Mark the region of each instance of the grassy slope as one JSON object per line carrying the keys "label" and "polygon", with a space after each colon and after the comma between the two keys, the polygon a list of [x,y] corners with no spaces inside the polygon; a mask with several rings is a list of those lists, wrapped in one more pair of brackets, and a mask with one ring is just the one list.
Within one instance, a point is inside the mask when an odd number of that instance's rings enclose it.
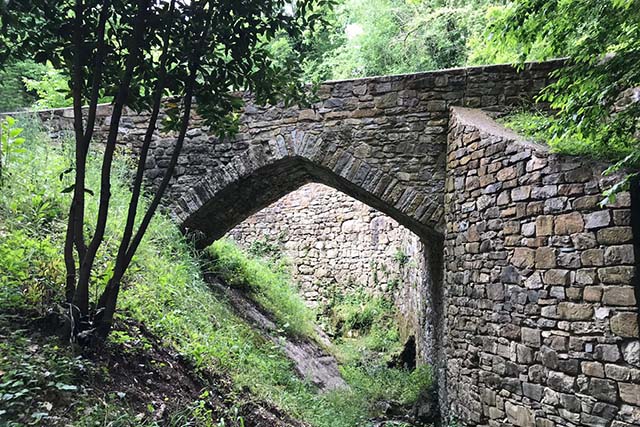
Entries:
{"label": "grassy slope", "polygon": [[[294,375],[291,364],[273,344],[256,333],[230,309],[228,304],[209,290],[201,274],[201,259],[193,253],[169,219],[159,214],[153,222],[128,274],[120,302],[120,320],[129,318],[142,323],[167,346],[174,348],[200,370],[212,368],[230,375],[237,389],[247,387],[259,398],[272,402],[290,414],[317,426],[346,427],[359,426],[369,416],[372,398],[386,398],[404,401],[415,399],[417,392],[406,392],[406,383],[418,381],[404,372],[389,372],[378,368],[371,371],[379,377],[373,383],[363,370],[351,365],[344,372],[353,385],[352,391],[317,395],[312,388]],[[69,183],[70,177],[66,175],[59,179],[60,174],[70,166],[71,153],[66,143],[56,148],[40,133],[29,126],[25,152],[17,156],[7,165],[0,200],[0,311],[44,309],[61,296],[64,271],[61,249],[64,233],[64,220],[70,196],[61,192]],[[275,317],[289,333],[311,334],[312,317],[294,295],[294,291],[278,273],[270,272],[266,266],[241,260],[242,253],[226,248],[231,260],[245,266],[238,270],[246,283],[253,286],[256,299],[274,312]],[[106,242],[98,256],[99,273],[109,268],[125,218],[129,194],[127,186],[129,166],[122,156],[115,164],[111,216],[107,227]],[[87,188],[99,189],[99,158],[91,158]],[[107,280],[106,274],[94,277],[94,297]],[[89,225],[96,214],[96,197],[90,197],[88,209]],[[4,366],[12,361],[0,360],[0,370],[6,370]],[[112,341],[131,339],[113,334]]]}

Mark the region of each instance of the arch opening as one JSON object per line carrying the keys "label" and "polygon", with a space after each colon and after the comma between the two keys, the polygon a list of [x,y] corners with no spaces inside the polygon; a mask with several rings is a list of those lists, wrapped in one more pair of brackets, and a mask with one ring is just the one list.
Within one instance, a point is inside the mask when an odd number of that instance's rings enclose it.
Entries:
{"label": "arch opening", "polygon": [[[371,168],[365,168],[355,176],[348,179],[329,168],[312,162],[305,158],[297,156],[287,156],[255,169],[245,170],[236,166],[222,170],[214,176],[201,180],[178,204],[183,229],[194,236],[194,240],[199,247],[205,247],[250,216],[304,185],[313,182],[323,184],[336,189],[384,213],[414,233],[426,242],[444,240],[441,231],[437,229],[437,225],[428,220],[429,214],[439,206],[442,202],[426,200],[415,189],[403,185],[389,175]],[[411,204],[418,204],[420,201],[425,205],[413,210],[413,215],[406,212]],[[382,198],[386,198],[397,201],[392,204]]]}
{"label": "arch opening", "polygon": [[[204,247],[224,236],[232,236],[239,226],[285,198],[308,187],[323,187],[331,192],[338,193],[359,203],[396,224],[414,237],[413,256],[420,265],[415,278],[417,282],[413,288],[409,287],[394,292],[404,292],[398,297],[405,298],[405,313],[399,318],[406,321],[404,333],[402,338],[404,350],[393,363],[401,363],[403,367],[414,369],[416,364],[429,364],[433,368],[434,386],[428,393],[437,396],[437,390],[442,389],[442,343],[441,322],[442,314],[442,237],[440,233],[420,222],[397,206],[392,206],[352,179],[348,179],[336,174],[332,170],[315,164],[301,157],[286,157],[247,173],[233,179],[234,174],[227,173],[209,180],[198,187],[202,189],[204,195],[213,193],[183,224],[190,233],[198,233],[198,245]],[[391,257],[399,256],[394,262],[401,264],[404,254],[386,254]],[[236,240],[242,240],[241,236],[236,234]],[[226,182],[224,178],[232,178]]]}

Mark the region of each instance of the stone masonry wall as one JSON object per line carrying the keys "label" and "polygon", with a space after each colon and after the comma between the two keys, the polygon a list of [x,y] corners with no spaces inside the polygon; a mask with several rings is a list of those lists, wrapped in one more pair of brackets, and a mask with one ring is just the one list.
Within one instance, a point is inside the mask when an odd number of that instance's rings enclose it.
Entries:
{"label": "stone masonry wall", "polygon": [[[167,198],[183,228],[201,233],[203,244],[220,237],[247,217],[308,182],[321,182],[336,188],[387,214],[420,236],[441,238],[444,228],[443,196],[448,109],[455,105],[479,108],[500,108],[531,103],[538,91],[550,81],[549,72],[562,65],[561,61],[528,64],[521,72],[508,65],[463,68],[413,74],[329,82],[322,85],[318,94],[320,100],[311,108],[305,109],[276,106],[255,106],[249,98],[241,119],[240,132],[232,138],[216,139],[195,115]],[[157,132],[152,143],[151,155],[147,162],[145,177],[153,186],[160,182],[171,157],[175,135]],[[120,125],[120,143],[135,152],[140,146],[148,116],[127,111]],[[41,116],[56,135],[71,127],[72,110],[42,111]],[[98,140],[104,137],[110,121],[110,107],[104,106],[99,109],[95,136]]]}
{"label": "stone masonry wall", "polygon": [[307,184],[253,215],[226,235],[248,249],[257,243],[276,244],[292,264],[293,277],[300,285],[303,296],[312,305],[327,303],[332,292],[350,292],[361,286],[376,294],[390,294],[396,290],[402,279],[403,267],[409,268],[410,260],[404,248],[418,245],[418,237],[386,215],[336,190],[321,184]]}
{"label": "stone masonry wall", "polygon": [[524,142],[477,111],[454,108],[450,125],[447,165],[448,169],[445,200],[447,229],[445,247],[446,367],[450,413],[467,425],[497,426],[504,425],[548,427],[557,426],[596,426],[627,427],[640,425],[640,349],[637,300],[633,285],[635,260],[632,240],[630,194],[621,194],[615,203],[600,207],[601,193],[614,178],[601,177],[604,167],[585,159],[549,154],[544,147]]}
{"label": "stone masonry wall", "polygon": [[[419,331],[424,321],[424,293],[420,290],[424,279],[424,256],[420,240],[417,236],[388,216],[336,190],[321,184],[307,184],[245,220],[226,235],[246,249],[259,246],[271,250],[273,246],[290,261],[293,279],[300,285],[302,295],[310,306],[322,308],[334,293],[347,294],[359,288],[364,288],[372,294],[383,294],[393,299],[399,311],[398,320],[402,338],[421,337]],[[425,342],[417,342],[419,361],[423,356]]]}

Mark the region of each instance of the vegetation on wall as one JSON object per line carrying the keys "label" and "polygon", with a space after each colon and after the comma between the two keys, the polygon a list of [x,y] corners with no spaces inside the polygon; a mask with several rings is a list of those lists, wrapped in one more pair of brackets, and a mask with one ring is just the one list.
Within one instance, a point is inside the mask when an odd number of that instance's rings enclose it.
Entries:
{"label": "vegetation on wall", "polygon": [[587,154],[617,162],[611,169],[629,168],[631,172],[608,193],[612,194],[626,187],[640,164],[640,136],[638,126],[640,118],[640,69],[637,65],[640,61],[640,2],[636,0],[518,0],[512,2],[490,25],[487,35],[488,45],[486,49],[508,57],[515,61],[568,57],[566,65],[554,73],[557,81],[544,89],[539,99],[550,103],[555,112],[543,127],[550,143],[557,151],[574,154]]}

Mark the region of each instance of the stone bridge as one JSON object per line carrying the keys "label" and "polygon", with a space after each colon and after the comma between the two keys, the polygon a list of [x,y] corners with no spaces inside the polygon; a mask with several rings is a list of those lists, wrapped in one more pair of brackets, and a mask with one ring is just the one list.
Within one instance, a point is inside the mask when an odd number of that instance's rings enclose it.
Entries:
{"label": "stone bridge", "polygon": [[[231,139],[215,140],[195,118],[168,198],[176,221],[202,245],[210,243],[255,212],[302,185],[313,181],[330,185],[392,217],[421,237],[425,251],[421,342],[427,350],[425,360],[434,366],[442,415],[456,418],[463,425],[542,427],[586,425],[621,427],[640,425],[640,350],[634,240],[638,225],[635,195],[622,194],[616,202],[600,208],[601,191],[616,177],[602,178],[603,166],[587,160],[550,154],[546,148],[526,141],[499,126],[480,110],[501,110],[533,103],[536,93],[550,81],[549,74],[560,62],[530,63],[520,72],[509,66],[492,66],[332,82],[321,85],[319,102],[311,109],[246,106],[240,133]],[[168,163],[174,136],[157,134],[146,172],[149,182],[159,182]],[[135,151],[144,132],[145,115],[129,115],[122,120],[121,141]],[[53,130],[69,128],[69,111],[41,112]],[[106,106],[101,115],[103,133],[110,114]]]}

